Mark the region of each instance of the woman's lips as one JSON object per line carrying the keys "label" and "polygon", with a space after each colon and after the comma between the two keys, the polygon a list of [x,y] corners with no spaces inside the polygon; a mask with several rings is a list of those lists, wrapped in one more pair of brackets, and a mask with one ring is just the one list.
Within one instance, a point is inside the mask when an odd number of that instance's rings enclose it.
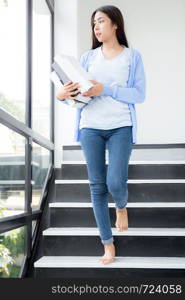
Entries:
{"label": "woman's lips", "polygon": [[101,36],[101,33],[97,33],[96,36],[99,37]]}

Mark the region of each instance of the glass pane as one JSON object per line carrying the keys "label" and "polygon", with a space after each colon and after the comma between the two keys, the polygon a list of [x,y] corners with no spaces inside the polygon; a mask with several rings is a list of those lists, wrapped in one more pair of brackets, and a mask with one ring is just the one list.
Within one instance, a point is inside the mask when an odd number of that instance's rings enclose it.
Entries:
{"label": "glass pane", "polygon": [[0,107],[10,113],[18,119],[23,122],[25,122],[25,116],[26,74],[26,0],[9,0],[7,1],[1,1],[2,5],[0,5],[0,39],[1,43],[0,50]]}
{"label": "glass pane", "polygon": [[50,81],[51,55],[51,18],[49,10],[45,1],[39,0],[34,0],[33,3],[33,57],[32,65],[33,63],[32,76],[32,128],[37,131],[44,136],[50,139],[50,116],[51,112],[50,103],[50,91],[51,85]]}
{"label": "glass pane", "polygon": [[25,138],[7,127],[1,124],[0,125],[0,132],[1,140],[0,155],[0,218],[9,216],[19,214],[24,212],[25,194]]}
{"label": "glass pane", "polygon": [[25,254],[25,232],[26,228],[25,226],[0,234],[0,278],[14,278],[19,277],[20,272],[23,261]]}
{"label": "glass pane", "polygon": [[48,168],[51,163],[51,152],[48,150],[33,142],[32,147],[32,180],[34,184],[31,186],[33,187],[32,192],[32,209],[34,210],[39,208],[40,206],[40,199],[44,183],[48,172]]}

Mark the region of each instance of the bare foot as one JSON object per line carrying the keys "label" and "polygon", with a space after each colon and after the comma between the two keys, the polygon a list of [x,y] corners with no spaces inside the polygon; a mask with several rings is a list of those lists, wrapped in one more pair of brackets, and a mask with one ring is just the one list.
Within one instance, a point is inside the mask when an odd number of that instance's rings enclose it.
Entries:
{"label": "bare foot", "polygon": [[115,258],[115,247],[113,243],[109,243],[111,244],[105,244],[104,247],[105,254],[99,259],[99,263],[100,262],[104,264],[108,264],[114,262]]}
{"label": "bare foot", "polygon": [[128,228],[128,218],[127,209],[125,208],[123,209],[116,209],[116,221],[115,225],[118,231],[120,231],[127,230]]}

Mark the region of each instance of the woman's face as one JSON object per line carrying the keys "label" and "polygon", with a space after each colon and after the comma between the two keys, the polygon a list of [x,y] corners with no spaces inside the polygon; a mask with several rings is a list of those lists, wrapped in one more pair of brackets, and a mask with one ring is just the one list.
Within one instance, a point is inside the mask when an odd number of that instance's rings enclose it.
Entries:
{"label": "woman's face", "polygon": [[97,11],[94,17],[94,33],[96,37],[99,42],[104,42],[110,40],[108,39],[112,39],[113,35],[115,35],[115,32],[117,27],[116,25],[112,25],[111,20],[105,13],[98,11]]}

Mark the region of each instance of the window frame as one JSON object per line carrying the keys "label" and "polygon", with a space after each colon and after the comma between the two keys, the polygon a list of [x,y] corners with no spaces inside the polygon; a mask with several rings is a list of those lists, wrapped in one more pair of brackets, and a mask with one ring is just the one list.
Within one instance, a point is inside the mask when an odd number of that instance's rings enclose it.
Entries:
{"label": "window frame", "polygon": [[[32,129],[31,119],[32,121],[32,79],[32,14],[33,4],[32,0],[26,0],[26,67],[26,85],[25,118],[25,123],[20,121],[10,114],[1,108],[0,109],[0,122],[7,127],[25,137],[25,212],[21,214],[7,217],[0,219],[0,234],[26,225],[25,248],[25,252],[23,261],[19,275],[19,278],[24,278],[29,266],[32,253],[35,244],[39,226],[39,222],[42,215],[48,188],[48,184],[52,176],[54,169],[54,89],[52,84],[50,84],[50,105],[51,109],[50,114],[50,139],[48,139]],[[49,150],[51,154],[51,164],[49,165],[47,174],[43,186],[40,202],[40,207],[36,210],[32,210],[31,204],[32,202],[32,187],[31,183],[32,171],[31,163],[32,157],[32,141]],[[50,0],[42,0],[46,3],[51,15],[51,55],[50,59],[51,65],[54,54],[54,1]],[[35,227],[34,232],[32,237],[32,221],[37,220]]]}

